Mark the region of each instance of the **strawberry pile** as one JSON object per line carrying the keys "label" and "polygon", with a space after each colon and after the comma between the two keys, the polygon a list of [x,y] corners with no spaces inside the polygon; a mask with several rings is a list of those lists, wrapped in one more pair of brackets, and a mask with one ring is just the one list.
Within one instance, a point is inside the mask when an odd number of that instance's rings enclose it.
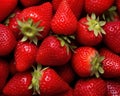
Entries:
{"label": "strawberry pile", "polygon": [[0,0],[0,96],[120,96],[120,0]]}

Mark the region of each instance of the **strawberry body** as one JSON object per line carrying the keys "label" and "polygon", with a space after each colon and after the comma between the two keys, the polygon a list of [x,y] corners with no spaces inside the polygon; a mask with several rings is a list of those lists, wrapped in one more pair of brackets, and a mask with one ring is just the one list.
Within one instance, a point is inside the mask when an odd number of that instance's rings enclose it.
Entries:
{"label": "strawberry body", "polygon": [[3,93],[8,96],[32,96],[32,90],[27,88],[29,87],[30,83],[31,85],[32,76],[29,72],[27,73],[18,73],[13,76],[7,83],[3,90]]}
{"label": "strawberry body", "polygon": [[6,26],[2,24],[0,24],[0,56],[4,56],[9,54],[14,48],[16,45],[16,40],[11,30]]}
{"label": "strawberry body", "polygon": [[9,71],[8,63],[6,61],[2,60],[0,60],[0,92],[2,92],[2,90],[6,83],[8,77]]}
{"label": "strawberry body", "polygon": [[120,76],[119,72],[120,74],[120,57],[116,54],[109,50],[104,48],[105,49],[101,49],[100,51],[100,55],[103,56],[104,56],[104,60],[102,62],[102,66],[104,70],[104,72],[103,76],[107,78],[112,78],[119,77]]}
{"label": "strawberry body", "polygon": [[77,26],[77,20],[70,7],[67,1],[65,0],[64,0],[60,3],[59,7],[54,16],[52,19],[51,23],[51,27],[54,33],[59,34],[65,35],[69,35],[74,34],[75,30],[76,32]]}
{"label": "strawberry body", "polygon": [[37,49],[37,48],[34,44],[27,42],[18,42],[17,47],[16,45],[15,56],[16,67],[17,71],[21,71],[19,72],[25,71],[32,67],[32,66],[35,62],[36,55]]}
{"label": "strawberry body", "polygon": [[107,89],[105,81],[100,78],[93,78],[91,79],[84,79],[78,80],[75,86],[74,92],[74,96],[106,96],[105,93],[106,95]]}
{"label": "strawberry body", "polygon": [[114,0],[85,0],[85,9],[88,14],[95,13],[96,15],[100,15],[104,13],[105,11],[111,7],[114,2]]}
{"label": "strawberry body", "polygon": [[19,0],[1,0],[0,3],[1,1],[0,6],[0,22],[1,22],[14,10],[17,5],[18,1]]}
{"label": "strawberry body", "polygon": [[65,45],[61,46],[61,41],[55,36],[49,36],[45,38],[39,47],[37,54],[36,60],[38,64],[44,65],[46,66],[50,65],[48,66],[57,66],[66,64],[70,59],[72,54],[70,50],[66,48],[68,47]]}
{"label": "strawberry body", "polygon": [[110,49],[116,53],[120,53],[120,49],[119,44],[120,46],[120,40],[119,42],[120,34],[119,36],[120,32],[120,22],[118,21],[112,21],[114,22],[109,22],[105,24],[104,29],[106,33],[106,35],[105,35],[103,40],[104,40],[105,43]]}

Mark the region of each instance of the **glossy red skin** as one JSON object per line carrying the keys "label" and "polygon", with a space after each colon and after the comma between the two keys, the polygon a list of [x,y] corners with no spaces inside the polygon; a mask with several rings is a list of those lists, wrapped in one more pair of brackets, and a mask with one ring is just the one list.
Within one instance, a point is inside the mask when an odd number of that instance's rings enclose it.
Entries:
{"label": "glossy red skin", "polygon": [[102,57],[103,55],[105,59],[103,60],[102,65],[104,72],[103,76],[106,78],[112,78],[119,77],[120,76],[119,72],[120,74],[120,57],[118,55],[107,49],[104,48],[100,50],[100,54]]}
{"label": "glossy red skin", "polygon": [[74,34],[77,29],[77,20],[70,7],[66,0],[65,1],[63,0],[60,4],[58,9],[52,19],[51,23],[51,27],[52,31],[56,34],[69,35]]}
{"label": "glossy red skin", "polygon": [[[68,3],[71,9],[75,15],[78,20],[80,16],[81,15],[84,3],[84,0],[67,0]],[[55,11],[59,8],[58,7],[60,4],[62,0],[52,0],[53,7]]]}
{"label": "glossy red skin", "polygon": [[18,73],[13,76],[7,83],[3,90],[3,93],[8,96],[32,96],[32,90],[27,88],[29,87],[31,83],[32,77],[31,73],[27,72],[29,73]]}
{"label": "glossy red skin", "polygon": [[36,61],[37,63],[42,65],[49,66],[58,66],[66,64],[71,58],[72,52],[71,54],[71,50],[69,50],[68,54],[67,51],[67,47],[65,45],[62,47],[60,42],[62,42],[55,36],[49,36],[45,38],[39,47],[37,54]]}
{"label": "glossy red skin", "polygon": [[78,29],[76,33],[76,37],[78,42],[83,45],[90,46],[95,46],[99,44],[102,40],[103,36],[102,38],[102,35],[95,36],[94,31],[89,31],[88,28],[89,26],[85,24],[88,22],[88,21],[86,17],[81,18],[78,22]]}
{"label": "glossy red skin", "polygon": [[6,26],[2,24],[0,24],[0,56],[5,56],[11,53],[12,52],[16,45],[16,40],[11,30]]}
{"label": "glossy red skin", "polygon": [[39,32],[41,33],[40,34],[43,36],[38,36],[39,41],[40,40],[44,38],[49,34],[50,28],[50,22],[52,18],[52,4],[49,2],[48,2],[41,4],[41,5],[29,7],[24,9],[19,16],[18,20],[22,20],[21,21],[24,19],[26,21],[31,18],[34,22],[35,23],[39,21],[41,21],[41,22],[38,27],[44,27],[44,30]]}
{"label": "glossy red skin", "polygon": [[2,90],[5,85],[6,84],[9,73],[9,68],[8,64],[5,60],[1,60],[0,58],[0,92],[2,92]]}
{"label": "glossy red skin", "polygon": [[106,82],[100,78],[92,78],[90,79],[82,79],[78,80],[76,84],[75,85],[74,92],[74,96],[107,96],[105,95],[107,91]]}
{"label": "glossy red skin", "polygon": [[30,68],[33,66],[31,65],[34,65],[36,57],[37,52],[37,48],[36,45],[33,44],[28,42],[18,42],[18,43],[15,50],[15,56],[14,54],[15,58],[16,66],[17,71],[21,72],[26,71]]}
{"label": "glossy red skin", "polygon": [[72,61],[72,65],[75,72],[81,77],[87,77],[91,75],[91,66],[92,66],[91,62],[91,58],[93,58],[94,57],[96,52],[98,51],[91,47],[78,47],[75,51],[74,55],[73,53]]}
{"label": "glossy red skin", "polygon": [[20,0],[21,4],[25,7],[29,7],[39,4],[41,0]]}
{"label": "glossy red skin", "polygon": [[88,14],[95,13],[97,15],[101,15],[102,14],[111,7],[114,2],[114,0],[85,0],[85,9]]}
{"label": "glossy red skin", "polygon": [[105,24],[104,29],[106,33],[106,35],[104,35],[104,39],[103,40],[108,47],[109,48],[116,53],[118,53],[119,55],[120,51],[120,21],[116,21],[116,23],[114,20],[113,22],[109,22]]}
{"label": "glossy red skin", "polygon": [[0,3],[0,21],[1,23],[4,19],[5,21],[5,19],[15,8],[17,6],[18,0],[1,0]]}
{"label": "glossy red skin", "polygon": [[70,88],[70,86],[64,81],[63,80],[53,69],[50,68],[46,68],[48,69],[43,70],[41,74],[42,74],[42,75],[39,82],[40,90],[40,92],[41,96],[51,96],[65,92],[67,92]]}
{"label": "glossy red skin", "polygon": [[106,81],[107,85],[107,96],[119,96],[120,92],[120,82],[116,80],[108,80]]}

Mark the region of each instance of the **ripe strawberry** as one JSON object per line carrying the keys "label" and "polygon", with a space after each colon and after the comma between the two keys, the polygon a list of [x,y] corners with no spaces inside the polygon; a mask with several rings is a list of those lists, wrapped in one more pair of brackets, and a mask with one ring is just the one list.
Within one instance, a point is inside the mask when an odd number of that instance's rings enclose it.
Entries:
{"label": "ripe strawberry", "polygon": [[18,0],[1,0],[0,3],[0,21],[1,23],[4,19],[5,21],[5,19],[15,8],[17,6]]}
{"label": "ripe strawberry", "polygon": [[75,86],[74,92],[74,96],[106,96],[105,93],[106,95],[107,89],[105,81],[100,78],[92,78],[90,79],[84,79],[78,80]]}
{"label": "ripe strawberry", "polygon": [[78,29],[76,33],[76,37],[78,42],[81,44],[88,46],[95,46],[99,44],[102,40],[103,36],[101,35],[106,33],[105,32],[102,27],[105,25],[105,21],[99,21],[99,18],[98,20],[99,16],[97,19],[94,13],[93,15],[92,13],[91,17],[87,16],[80,19],[78,23]]}
{"label": "ripe strawberry", "polygon": [[58,10],[57,11],[52,19],[51,23],[51,27],[54,33],[59,34],[65,35],[69,35],[74,34],[75,30],[76,32],[77,26],[77,20],[70,7],[67,1],[65,0],[63,0],[60,4]]}
{"label": "ripe strawberry", "polygon": [[102,66],[104,70],[104,72],[103,76],[107,78],[112,78],[119,77],[120,76],[119,72],[120,74],[120,57],[118,55],[107,49],[104,48],[100,50],[100,55],[103,56],[104,56],[104,60],[102,62]]}
{"label": "ripe strawberry", "polygon": [[71,51],[65,41],[59,37],[55,36],[49,36],[45,38],[39,47],[37,54],[36,60],[38,64],[44,65],[47,66],[57,66],[66,64],[70,59],[71,57]]}
{"label": "ripe strawberry", "polygon": [[6,61],[2,60],[0,60],[0,94],[2,90],[6,83],[8,77],[9,71],[8,63]]}
{"label": "ripe strawberry", "polygon": [[16,45],[15,56],[16,67],[17,71],[22,72],[28,70],[31,66],[32,68],[32,66],[35,62],[35,60],[37,52],[37,48],[34,44],[26,42],[18,42],[17,47]]}
{"label": "ripe strawberry", "polygon": [[104,29],[106,33],[106,36],[105,34],[103,41],[104,39],[105,44],[113,51],[116,53],[120,53],[120,45],[119,47],[120,43],[120,39],[119,41],[120,35],[120,21],[115,21],[111,22],[107,22],[104,27]]}
{"label": "ripe strawberry", "polygon": [[68,92],[66,91],[70,90],[70,86],[60,78],[58,74],[51,68],[45,68],[41,70],[41,66],[38,66],[36,70],[34,67],[34,72],[32,74],[33,78],[32,79],[32,83],[29,88],[33,88],[34,92],[38,92],[37,93],[41,95],[39,96],[54,96],[52,95],[58,96],[55,94],[61,94],[59,93]]}
{"label": "ripe strawberry", "polygon": [[38,5],[39,4],[41,0],[28,0],[30,1],[26,0],[20,0],[20,3],[25,7],[30,7],[36,5]]}
{"label": "ripe strawberry", "polygon": [[2,24],[0,24],[0,56],[4,56],[9,54],[14,48],[16,45],[16,40],[11,30],[6,26]]}
{"label": "ripe strawberry", "polygon": [[18,73],[16,74],[8,81],[3,90],[3,93],[8,96],[32,96],[32,90],[27,88],[30,86],[29,85],[31,84],[32,76],[29,72],[27,73]]}
{"label": "ripe strawberry", "polygon": [[114,0],[85,0],[85,9],[88,14],[96,13],[94,14],[98,15],[101,15],[102,14],[111,7],[114,2]]}
{"label": "ripe strawberry", "polygon": [[108,80],[106,81],[107,87],[107,95],[105,96],[119,96],[120,94],[120,82],[116,80]]}
{"label": "ripe strawberry", "polygon": [[[68,3],[75,16],[77,17],[78,20],[80,16],[81,15],[84,3],[84,0],[66,0]],[[54,11],[58,11],[57,10],[62,0],[52,0],[53,7]]]}
{"label": "ripe strawberry", "polygon": [[18,27],[19,27],[21,32],[20,32],[23,36],[22,41],[26,41],[28,38],[30,41],[31,42],[35,42],[33,43],[37,44],[38,40],[45,38],[48,34],[50,30],[50,23],[52,15],[52,6],[50,2],[48,2],[41,4],[41,5],[29,7],[24,9],[19,16],[17,23],[18,21]]}
{"label": "ripe strawberry", "polygon": [[101,66],[101,63],[103,59],[103,57],[100,57],[100,56],[97,50],[91,47],[83,46],[84,47],[80,47],[76,49],[74,54],[73,55],[72,60],[72,64],[73,68],[78,75],[82,77],[86,77],[94,75],[97,77],[99,77],[99,73],[103,74],[104,72],[104,71]]}

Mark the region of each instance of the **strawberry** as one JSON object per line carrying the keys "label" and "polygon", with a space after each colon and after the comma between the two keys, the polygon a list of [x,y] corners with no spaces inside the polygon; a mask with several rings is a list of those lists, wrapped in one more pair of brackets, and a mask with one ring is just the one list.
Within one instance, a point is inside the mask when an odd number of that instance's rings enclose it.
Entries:
{"label": "strawberry", "polygon": [[[77,17],[78,20],[80,16],[81,15],[84,3],[84,0],[66,0],[68,3],[75,16]],[[52,3],[54,11],[56,12],[62,0],[52,0]]]}
{"label": "strawberry", "polygon": [[9,74],[9,70],[8,63],[4,60],[0,60],[0,94],[7,81],[8,76]]}
{"label": "strawberry", "polygon": [[18,42],[18,43],[16,47],[15,53],[13,54],[15,54],[15,58],[16,66],[17,71],[22,72],[27,70],[32,67],[32,66],[35,62],[36,55],[37,53],[37,49],[36,45],[32,44],[33,43],[23,42]]}
{"label": "strawberry", "polygon": [[119,55],[116,54],[109,50],[105,48],[102,48],[100,51],[100,55],[103,56],[104,56],[104,60],[102,62],[102,66],[104,70],[104,72],[103,76],[107,78],[112,78],[119,77],[120,76],[119,72],[120,74],[120,59]]}
{"label": "strawberry", "polygon": [[5,19],[15,8],[17,6],[18,0],[1,0],[0,3],[0,21],[1,23],[4,19],[5,21]]}
{"label": "strawberry", "polygon": [[50,2],[48,2],[41,4],[41,5],[29,7],[24,9],[19,16],[18,21],[17,19],[18,25],[18,26],[21,32],[19,33],[23,35],[22,41],[26,41],[28,39],[31,41],[29,42],[34,42],[36,45],[39,39],[40,40],[46,37],[48,34],[50,30],[50,23],[52,16],[52,6]]}
{"label": "strawberry", "polygon": [[102,14],[111,7],[114,2],[114,0],[85,0],[85,9],[88,14],[96,13],[94,14],[98,15],[101,15]]}
{"label": "strawberry", "polygon": [[107,22],[104,27],[104,29],[106,33],[106,34],[103,39],[103,40],[107,46],[109,48],[116,53],[120,53],[120,49],[119,44],[120,46],[120,39],[119,41],[120,35],[119,36],[120,32],[120,21],[110,21],[112,22]]}
{"label": "strawberry", "polygon": [[8,81],[3,90],[3,93],[8,96],[32,96],[32,90],[28,88],[31,83],[32,78],[32,74],[31,76],[30,72],[26,72],[28,73],[18,73],[16,74]]}
{"label": "strawberry", "polygon": [[30,7],[36,5],[38,5],[39,4],[41,0],[28,0],[30,1],[26,0],[20,0],[20,3],[25,7]]}
{"label": "strawberry", "polygon": [[83,45],[90,46],[95,46],[99,44],[102,40],[103,36],[101,35],[106,33],[105,32],[102,27],[104,26],[106,22],[104,21],[99,21],[99,17],[97,18],[94,13],[93,15],[92,13],[91,17],[87,16],[80,19],[78,23],[78,29],[76,33],[76,37],[78,42]]}
{"label": "strawberry", "polygon": [[78,80],[76,84],[75,85],[74,92],[74,96],[107,96],[105,95],[107,91],[106,82],[100,78],[92,78],[90,79],[84,79]]}
{"label": "strawberry", "polygon": [[16,40],[11,30],[6,26],[2,24],[0,24],[0,56],[4,56],[10,54],[8,53],[12,53],[11,52],[14,48],[16,45]]}
{"label": "strawberry", "polygon": [[100,56],[97,50],[91,47],[84,46],[82,47],[78,47],[75,51],[72,58],[72,64],[73,68],[77,74],[81,77],[86,77],[94,75],[97,77],[99,77],[99,73],[103,74],[104,72],[104,70],[102,68],[101,63],[104,58]]}
{"label": "strawberry", "polygon": [[120,82],[116,80],[108,80],[106,81],[107,87],[107,95],[105,96],[119,96],[120,94]]}
{"label": "strawberry", "polygon": [[70,49],[69,48],[67,44],[64,40],[59,37],[55,36],[49,36],[45,38],[39,47],[36,58],[36,62],[39,64],[47,66],[57,66],[66,64],[70,59],[72,54]]}
{"label": "strawberry", "polygon": [[77,20],[70,7],[67,1],[65,0],[63,0],[60,4],[58,9],[53,18],[52,17],[51,25],[52,31],[56,34],[69,35],[74,34],[75,30],[76,32],[77,26]]}

